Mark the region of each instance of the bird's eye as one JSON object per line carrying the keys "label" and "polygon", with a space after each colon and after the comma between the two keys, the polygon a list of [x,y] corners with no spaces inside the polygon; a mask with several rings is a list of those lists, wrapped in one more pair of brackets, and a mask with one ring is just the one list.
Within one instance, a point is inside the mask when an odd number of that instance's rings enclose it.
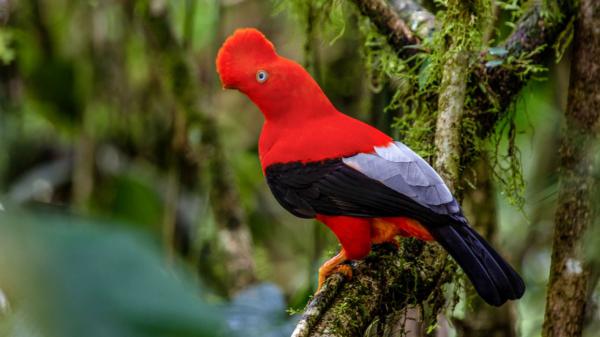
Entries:
{"label": "bird's eye", "polygon": [[260,83],[264,83],[268,78],[268,74],[267,72],[263,70],[259,70],[256,75],[256,80]]}

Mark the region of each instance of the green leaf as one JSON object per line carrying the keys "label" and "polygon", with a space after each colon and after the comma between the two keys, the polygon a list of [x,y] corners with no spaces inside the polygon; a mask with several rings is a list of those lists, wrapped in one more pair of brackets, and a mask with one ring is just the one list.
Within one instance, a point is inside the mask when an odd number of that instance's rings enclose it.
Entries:
{"label": "green leaf", "polygon": [[432,70],[431,61],[429,58],[426,58],[421,66],[421,67],[418,74],[418,80],[419,88],[422,89],[428,84]]}
{"label": "green leaf", "polygon": [[14,311],[8,318],[0,318],[0,334],[9,331],[8,335],[14,336],[18,331],[36,331],[38,336],[77,337],[125,336],[129,337],[176,336],[210,336],[223,335],[224,325],[221,309],[204,301],[198,288],[179,270],[174,267],[168,268],[154,246],[148,238],[136,232],[115,231],[113,226],[105,228],[82,220],[51,216],[36,217],[22,214],[9,216],[4,214],[0,219],[0,287],[6,294]]}

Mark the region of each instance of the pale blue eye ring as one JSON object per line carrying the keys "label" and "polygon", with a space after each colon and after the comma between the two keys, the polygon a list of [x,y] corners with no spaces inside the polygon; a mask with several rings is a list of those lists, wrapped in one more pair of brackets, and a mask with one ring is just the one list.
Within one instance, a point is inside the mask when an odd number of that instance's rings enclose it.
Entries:
{"label": "pale blue eye ring", "polygon": [[259,70],[256,74],[256,80],[260,83],[264,83],[268,78],[268,74],[267,72],[263,70]]}

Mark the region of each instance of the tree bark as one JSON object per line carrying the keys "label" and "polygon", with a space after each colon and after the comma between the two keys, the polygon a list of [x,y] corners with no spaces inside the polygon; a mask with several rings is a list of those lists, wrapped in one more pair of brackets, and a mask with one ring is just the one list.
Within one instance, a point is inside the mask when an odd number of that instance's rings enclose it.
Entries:
{"label": "tree bark", "polygon": [[448,51],[450,55],[445,62],[442,77],[438,102],[438,115],[435,138],[436,155],[435,168],[446,183],[451,191],[455,193],[460,180],[461,136],[461,123],[464,113],[464,102],[465,98],[468,73],[468,56],[466,51],[460,50],[458,45],[451,45]]}
{"label": "tree bark", "polygon": [[435,28],[435,16],[423,7],[419,3],[412,0],[392,0],[391,4],[400,17],[412,31],[416,35],[422,40],[431,36]]}
{"label": "tree bark", "polygon": [[578,19],[576,26],[568,102],[560,149],[559,186],[558,206],[556,210],[553,249],[544,325],[542,333],[544,337],[581,337],[587,298],[590,267],[583,254],[583,241],[586,231],[598,214],[598,207],[593,199],[600,186],[596,177],[599,167],[596,157],[600,117],[600,3],[594,0],[581,0]]}

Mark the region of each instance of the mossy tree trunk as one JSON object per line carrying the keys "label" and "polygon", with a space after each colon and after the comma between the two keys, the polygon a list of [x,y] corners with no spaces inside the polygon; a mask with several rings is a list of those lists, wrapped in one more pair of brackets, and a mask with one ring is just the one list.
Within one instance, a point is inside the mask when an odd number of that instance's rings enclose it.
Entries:
{"label": "mossy tree trunk", "polygon": [[598,193],[598,179],[596,175],[599,169],[596,156],[599,137],[600,116],[600,3],[595,0],[582,0],[576,25],[570,84],[567,107],[560,148],[559,187],[558,205],[555,217],[555,226],[552,259],[543,333],[543,337],[572,337],[581,336],[584,318],[590,269],[583,253],[583,244],[586,231],[594,221],[594,217],[598,215],[598,206],[593,203],[594,193]]}

